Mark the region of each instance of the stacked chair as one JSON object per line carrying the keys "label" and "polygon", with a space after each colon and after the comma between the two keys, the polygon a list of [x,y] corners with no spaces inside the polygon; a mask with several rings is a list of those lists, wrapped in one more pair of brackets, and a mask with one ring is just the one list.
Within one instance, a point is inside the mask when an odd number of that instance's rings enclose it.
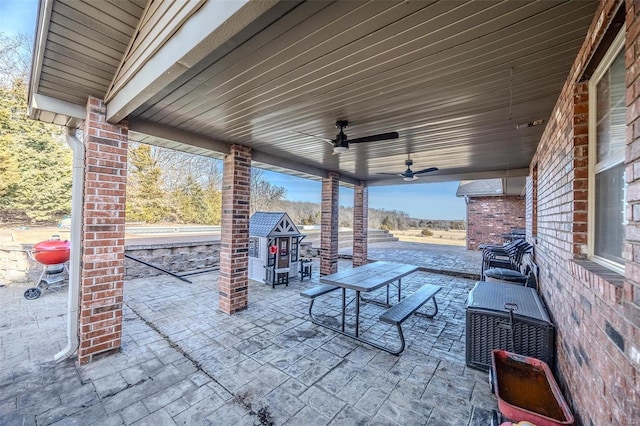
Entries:
{"label": "stacked chair", "polygon": [[538,270],[537,266],[533,260],[533,246],[523,239],[517,239],[503,245],[484,245],[480,247],[483,253],[481,274],[484,281],[488,281],[508,283],[522,285],[537,289],[537,276]]}

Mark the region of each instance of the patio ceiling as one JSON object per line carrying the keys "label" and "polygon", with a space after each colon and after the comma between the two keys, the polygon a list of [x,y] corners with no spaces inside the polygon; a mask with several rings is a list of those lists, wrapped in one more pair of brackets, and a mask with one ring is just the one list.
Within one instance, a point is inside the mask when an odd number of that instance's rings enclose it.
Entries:
{"label": "patio ceiling", "polygon": [[[44,0],[41,5],[31,90],[31,117],[60,124],[80,125],[87,95],[106,99],[109,121],[129,118],[131,139],[220,158],[233,142],[252,147],[257,166],[306,177],[320,178],[330,171],[338,172],[345,183],[367,181],[369,185],[402,183],[402,178],[378,175],[405,171],[404,162],[410,154],[415,170],[436,166],[441,170],[421,178],[418,182],[520,176],[527,174],[530,161],[596,9],[597,1],[374,1],[294,1],[180,2]],[[331,145],[317,137],[334,139],[337,119],[351,122],[345,133],[352,138],[397,130],[399,139],[351,145],[348,153],[333,155]],[[527,126],[537,120],[544,120],[542,125]]]}

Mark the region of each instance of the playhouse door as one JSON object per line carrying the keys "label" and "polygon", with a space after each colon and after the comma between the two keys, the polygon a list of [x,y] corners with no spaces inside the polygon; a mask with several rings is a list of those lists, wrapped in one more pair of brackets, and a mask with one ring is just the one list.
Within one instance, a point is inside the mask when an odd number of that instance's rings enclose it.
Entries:
{"label": "playhouse door", "polygon": [[277,269],[285,268],[289,268],[289,252],[290,238],[286,237],[287,238],[278,238],[277,242],[278,246],[277,259]]}

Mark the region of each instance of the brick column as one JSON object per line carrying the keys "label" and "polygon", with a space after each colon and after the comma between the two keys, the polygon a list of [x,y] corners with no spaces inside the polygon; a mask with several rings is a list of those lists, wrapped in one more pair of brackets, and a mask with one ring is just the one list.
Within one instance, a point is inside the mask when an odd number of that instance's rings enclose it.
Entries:
{"label": "brick column", "polygon": [[224,162],[222,196],[222,218],[219,284],[219,309],[225,313],[232,314],[247,308],[248,300],[248,252],[251,172],[251,152],[250,148],[232,144],[230,153],[225,156]]}
{"label": "brick column", "polygon": [[339,182],[337,173],[330,172],[326,178],[323,178],[322,185],[321,216],[321,246],[320,275],[328,275],[337,272],[338,254],[338,239],[339,189]]}
{"label": "brick column", "polygon": [[589,167],[588,154],[589,149],[588,96],[588,81],[574,85],[573,106],[573,188],[572,230],[573,240],[573,253],[576,258],[586,258],[587,252],[587,238],[588,186]]}
{"label": "brick column", "polygon": [[80,304],[78,360],[81,364],[90,362],[97,356],[119,351],[121,345],[123,286],[125,266],[124,247],[128,132],[127,122],[116,125],[105,122],[106,107],[101,100],[89,97],[87,105],[87,117],[84,128],[85,162],[84,195],[84,208],[82,238],[82,264],[80,280]]}
{"label": "brick column", "polygon": [[368,189],[365,182],[362,182],[354,188],[353,245],[353,267],[360,266],[368,264],[368,247],[367,243],[368,235]]}
{"label": "brick column", "polygon": [[[632,343],[633,351],[628,350],[635,355],[640,347],[640,109],[640,93],[637,88],[640,80],[636,71],[640,65],[640,53],[637,48],[640,38],[640,5],[634,2],[627,1],[627,61],[627,138],[625,178],[628,185],[626,192],[627,200],[627,206],[626,217],[628,221],[626,228],[626,242],[623,252],[625,260],[625,276],[623,310],[625,318],[632,326],[633,333],[629,332],[629,337],[633,336]],[[640,356],[635,356],[633,360],[635,368],[640,372]],[[636,393],[636,400],[640,399],[640,394]],[[635,389],[640,392],[640,384]]]}

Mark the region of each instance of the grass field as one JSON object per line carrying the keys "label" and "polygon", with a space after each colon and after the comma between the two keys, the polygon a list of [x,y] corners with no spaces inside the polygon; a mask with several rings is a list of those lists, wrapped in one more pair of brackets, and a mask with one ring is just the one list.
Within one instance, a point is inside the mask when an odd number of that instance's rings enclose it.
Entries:
{"label": "grass field", "polygon": [[421,235],[422,230],[417,229],[415,230],[394,230],[390,232],[401,241],[435,244],[440,244],[460,246],[465,246],[466,242],[466,230],[452,230],[446,231],[436,230],[432,230],[433,235],[429,237],[423,236]]}

